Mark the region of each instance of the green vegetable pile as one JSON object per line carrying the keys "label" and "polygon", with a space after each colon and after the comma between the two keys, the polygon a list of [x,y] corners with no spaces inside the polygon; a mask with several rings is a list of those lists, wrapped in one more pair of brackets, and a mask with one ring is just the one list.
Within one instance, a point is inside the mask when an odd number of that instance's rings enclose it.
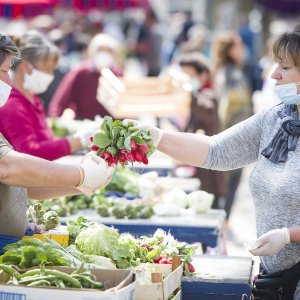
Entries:
{"label": "green vegetable pile", "polygon": [[131,219],[139,219],[137,218],[146,219],[152,217],[154,214],[154,210],[152,206],[148,205],[147,206],[130,204],[116,203],[113,201],[107,201],[102,203],[97,206],[97,211],[100,216],[105,217],[113,216],[118,219],[122,219],[126,218]]}
{"label": "green vegetable pile", "polygon": [[39,269],[33,269],[21,274],[13,268],[9,266],[0,264],[0,268],[11,276],[7,284],[21,285],[30,286],[50,286],[62,288],[78,288],[99,289],[103,290],[104,286],[103,283],[96,281],[96,277],[89,271],[84,270],[83,267],[76,270],[70,275],[64,272],[52,269],[46,269],[43,263]]}
{"label": "green vegetable pile", "polygon": [[60,219],[58,215],[55,211],[50,211],[46,212],[43,208],[41,203],[34,203],[33,205],[28,208],[27,212],[28,222],[30,223],[34,223],[38,226],[36,226],[36,232],[43,232],[43,228],[42,230],[38,225],[44,225],[45,229],[46,230],[50,230],[55,228],[60,225]]}
{"label": "green vegetable pile", "polygon": [[21,268],[29,268],[35,266],[39,266],[42,262],[46,265],[53,266],[80,266],[81,262],[75,257],[66,251],[62,246],[58,245],[55,241],[51,240],[47,242],[43,242],[35,238],[30,238],[26,239],[22,239],[16,243],[9,244],[4,247],[5,253],[0,256],[0,264],[15,265]]}
{"label": "green vegetable pile", "polygon": [[[115,263],[118,268],[128,268],[137,266],[141,263],[172,263],[171,259],[173,255],[180,255],[186,267],[185,274],[188,275],[194,270],[190,265],[192,255],[197,246],[190,245],[184,242],[179,242],[170,234],[158,229],[153,236],[149,237],[145,236],[136,239],[129,234],[119,234],[117,230],[111,227],[106,226],[102,224],[94,223],[80,217],[80,221],[68,223],[68,230],[73,233],[72,238],[76,240],[74,243],[77,249],[83,254],[101,256],[111,258]],[[79,259],[83,258],[75,254]],[[73,232],[78,233],[76,237]]]}

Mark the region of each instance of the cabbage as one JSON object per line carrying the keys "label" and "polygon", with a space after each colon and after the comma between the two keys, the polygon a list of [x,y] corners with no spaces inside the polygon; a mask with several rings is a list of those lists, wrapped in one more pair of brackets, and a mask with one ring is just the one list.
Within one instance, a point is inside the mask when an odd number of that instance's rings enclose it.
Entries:
{"label": "cabbage", "polygon": [[88,228],[82,231],[77,237],[75,241],[76,246],[83,254],[90,255],[97,255],[107,257],[113,260],[116,264],[118,268],[127,268],[136,265],[136,262],[138,255],[136,255],[137,249],[137,245],[133,239],[124,238],[119,234],[117,230],[111,227],[108,227],[102,224],[93,224]]}
{"label": "cabbage", "polygon": [[112,269],[116,269],[116,264],[109,258],[103,256],[95,255],[83,255],[82,257],[85,262],[93,264],[103,268]]}
{"label": "cabbage", "polygon": [[187,195],[184,191],[179,188],[175,188],[167,192],[162,195],[162,200],[163,204],[170,204],[174,205],[175,204],[182,208],[186,208],[188,204],[187,199]]}
{"label": "cabbage", "polygon": [[191,192],[191,193],[187,195],[187,200],[190,208],[194,209],[197,213],[201,213],[205,212],[211,208],[214,199],[214,195],[206,192],[204,191],[199,190],[197,191]]}

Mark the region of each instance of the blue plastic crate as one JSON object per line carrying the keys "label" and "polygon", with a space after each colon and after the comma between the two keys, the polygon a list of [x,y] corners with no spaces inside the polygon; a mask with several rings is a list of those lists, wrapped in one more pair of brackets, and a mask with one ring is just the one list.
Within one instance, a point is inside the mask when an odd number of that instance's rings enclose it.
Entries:
{"label": "blue plastic crate", "polygon": [[19,241],[20,239],[21,238],[11,237],[13,236],[8,236],[0,235],[0,254],[3,254],[3,247],[7,245],[8,244],[14,243]]}

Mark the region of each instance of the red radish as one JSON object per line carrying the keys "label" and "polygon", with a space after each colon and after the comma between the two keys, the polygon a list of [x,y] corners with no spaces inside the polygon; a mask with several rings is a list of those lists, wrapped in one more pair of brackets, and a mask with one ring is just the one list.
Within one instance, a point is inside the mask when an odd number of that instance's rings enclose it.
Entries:
{"label": "red radish", "polygon": [[142,154],[140,152],[136,151],[134,153],[133,151],[134,160],[138,162],[142,162]]}
{"label": "red radish", "polygon": [[110,165],[117,164],[118,163],[118,159],[115,157],[110,157],[108,165],[109,164]]}
{"label": "red radish", "polygon": [[133,162],[135,160],[134,157],[133,153],[127,153],[127,157],[128,161]]}
{"label": "red radish", "polygon": [[143,153],[146,154],[148,152],[148,148],[147,144],[141,144],[143,145],[138,145],[138,150]]}
{"label": "red radish", "polygon": [[118,158],[119,162],[121,163],[125,163],[127,160],[127,158],[125,154],[121,153]]}
{"label": "red radish", "polygon": [[131,140],[130,145],[132,151],[136,151],[137,149],[137,143],[133,140]]}
{"label": "red radish", "polygon": [[91,150],[96,151],[100,150],[99,149],[99,147],[95,145],[92,145]]}
{"label": "red radish", "polygon": [[168,258],[167,261],[168,264],[172,264],[172,258]]}
{"label": "red radish", "polygon": [[90,138],[89,138],[92,143],[94,139],[94,138],[92,135]]}
{"label": "red radish", "polygon": [[191,273],[195,272],[195,269],[193,265],[192,264],[188,262],[188,268]]}
{"label": "red radish", "polygon": [[[159,264],[170,264],[169,260],[163,257],[159,262]],[[171,261],[171,263],[172,263],[172,262]]]}
{"label": "red radish", "polygon": [[158,257],[158,258],[154,260],[154,263],[159,263],[163,257],[161,256]]}
{"label": "red radish", "polygon": [[144,155],[142,155],[142,163],[146,164],[147,166],[148,162],[148,158]]}
{"label": "red radish", "polygon": [[109,152],[105,151],[101,154],[101,158],[104,158],[102,159],[107,160],[111,158],[111,154]]}

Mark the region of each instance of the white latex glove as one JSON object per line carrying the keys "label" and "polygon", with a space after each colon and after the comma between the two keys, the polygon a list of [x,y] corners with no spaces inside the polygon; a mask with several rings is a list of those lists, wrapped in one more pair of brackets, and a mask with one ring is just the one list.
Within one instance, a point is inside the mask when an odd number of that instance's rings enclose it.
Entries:
{"label": "white latex glove", "polygon": [[104,160],[98,156],[92,154],[88,154],[84,159],[80,165],[83,171],[83,183],[77,188],[81,191],[89,194],[93,189],[105,187],[111,180],[114,172],[114,168],[108,166]]}
{"label": "white latex glove", "polygon": [[285,245],[290,243],[290,234],[288,228],[281,228],[283,229],[278,229],[272,230],[268,232],[263,235],[258,239],[256,241],[249,251],[254,255],[257,256],[271,256],[275,255],[281,250],[282,250]]}
{"label": "white latex glove", "polygon": [[152,125],[138,121],[130,119],[125,119],[124,121],[123,119],[123,124],[127,124],[129,122],[133,122],[135,127],[141,130],[149,130],[151,135],[152,139],[153,146],[157,147],[163,135],[163,130],[160,129]]}
{"label": "white latex glove", "polygon": [[74,134],[74,137],[76,137],[80,139],[80,142],[82,146],[82,148],[86,148],[90,146],[91,144],[90,137],[95,135],[98,131],[99,133],[99,125],[95,125],[89,128],[85,128],[81,130],[80,130]]}

